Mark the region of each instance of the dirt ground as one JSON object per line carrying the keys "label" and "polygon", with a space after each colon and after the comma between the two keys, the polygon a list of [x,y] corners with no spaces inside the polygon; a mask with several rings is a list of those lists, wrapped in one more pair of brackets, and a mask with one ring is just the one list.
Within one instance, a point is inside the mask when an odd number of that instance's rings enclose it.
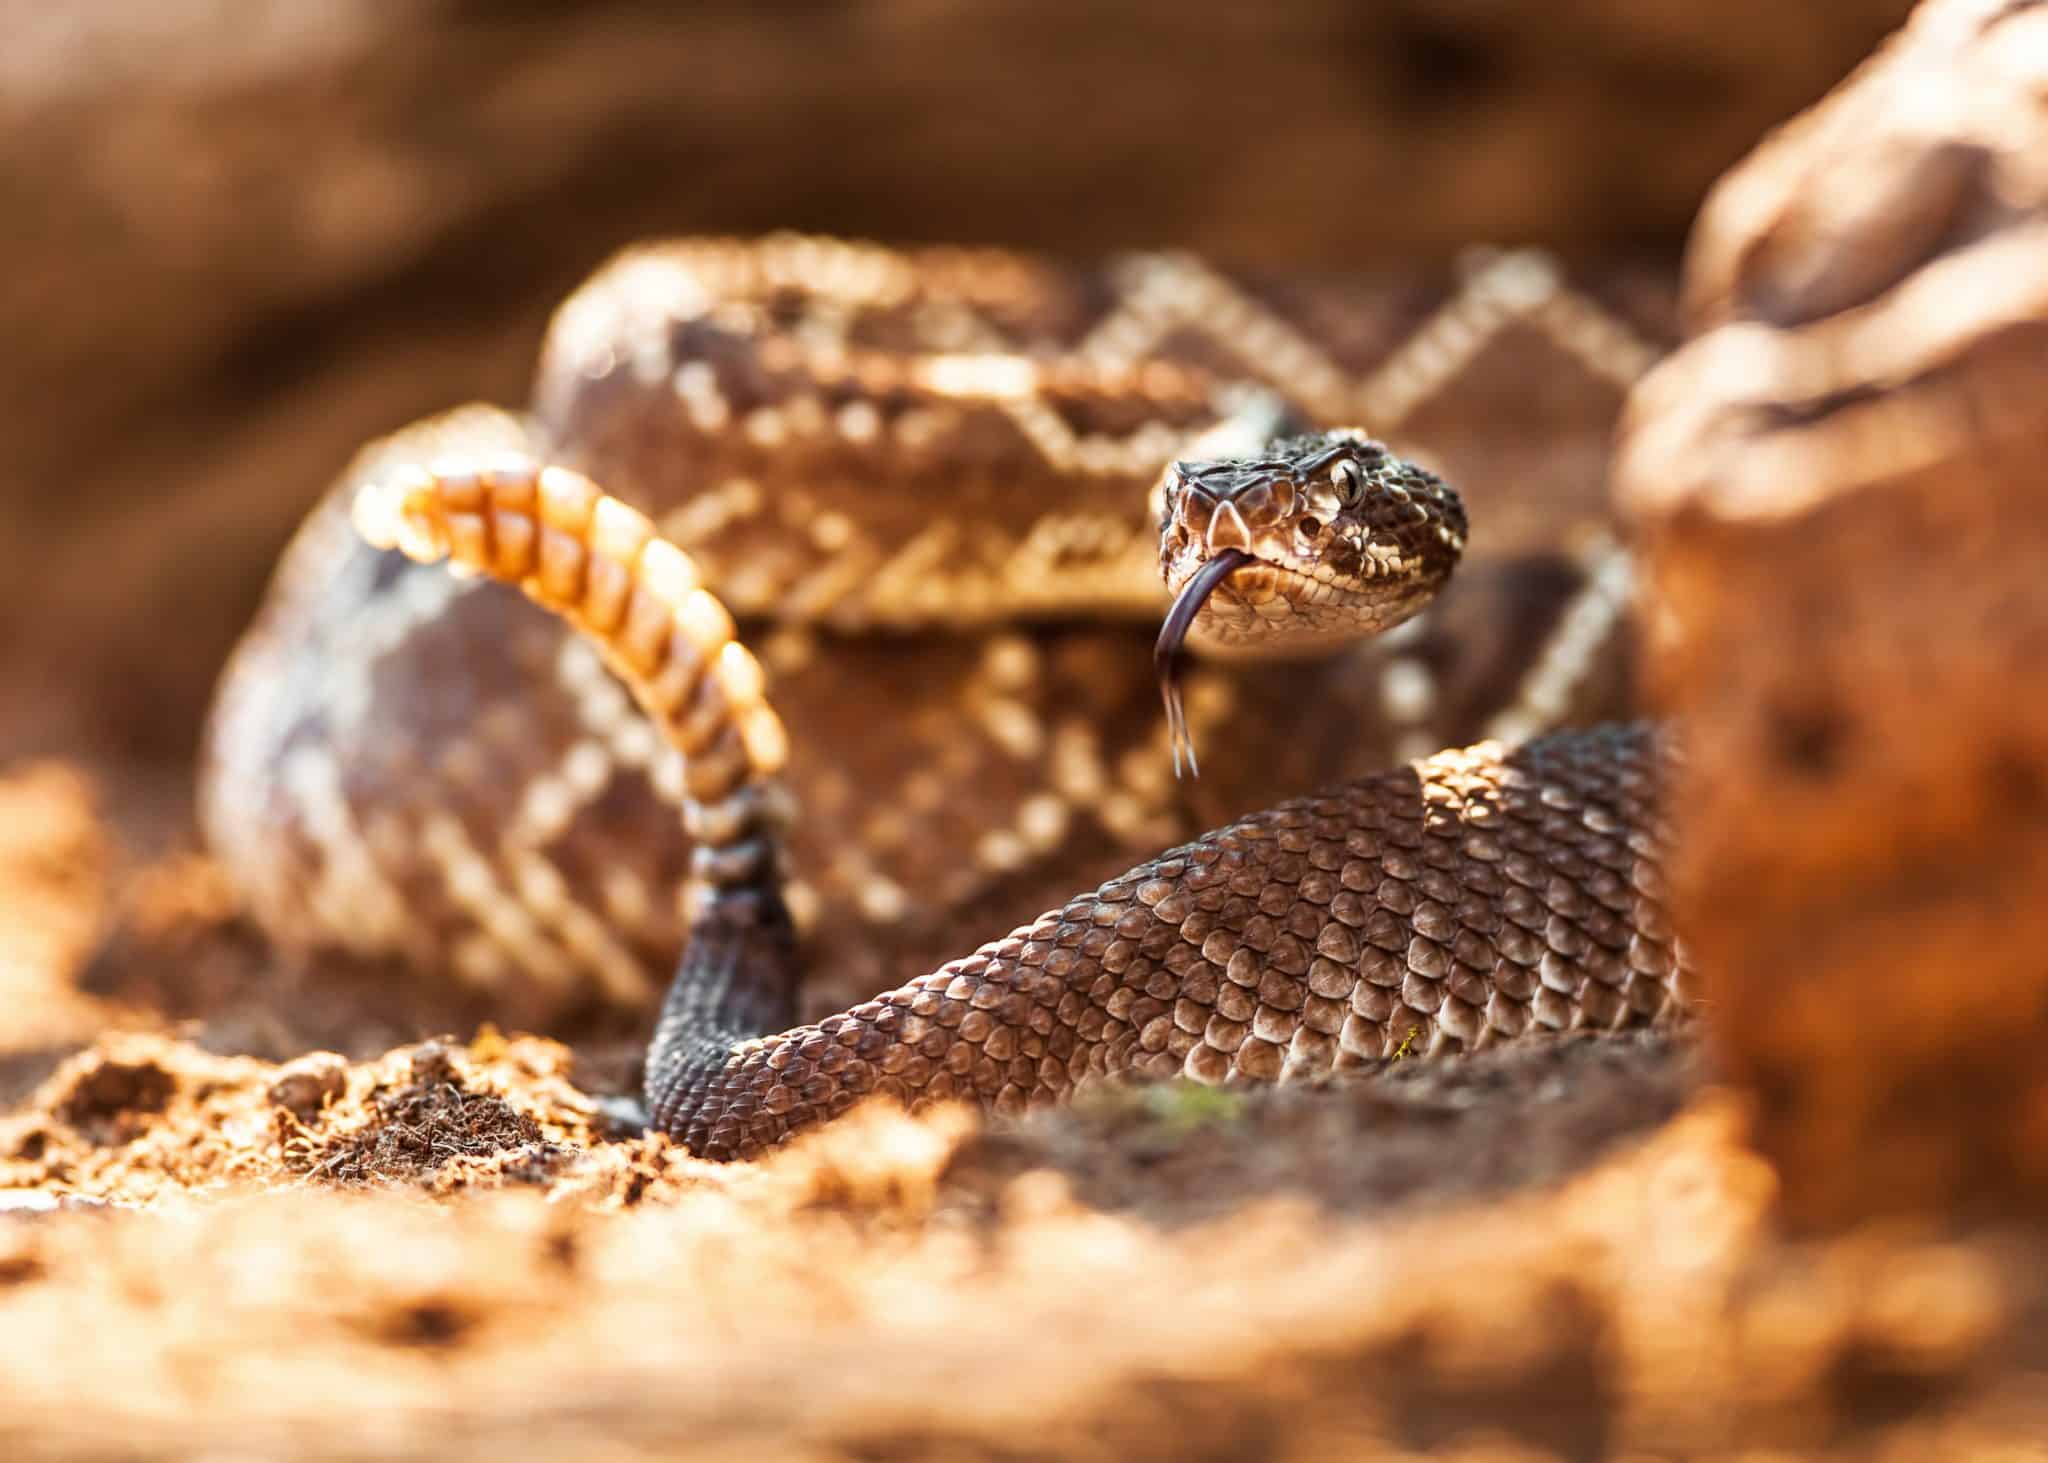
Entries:
{"label": "dirt ground", "polygon": [[[1824,1242],[1786,1239],[1770,1223],[1773,1175],[1742,1148],[1743,1107],[1682,1038],[1563,1043],[1434,1064],[1408,1060],[1352,1085],[1289,1091],[1124,1090],[1011,1125],[867,1108],[760,1166],[707,1166],[654,1137],[617,1135],[599,1100],[633,1087],[635,1032],[585,1032],[575,1045],[499,1030],[372,973],[293,978],[240,926],[219,880],[192,849],[178,780],[41,762],[0,775],[0,976],[11,1046],[0,1066],[0,1457],[41,1458],[1320,1457],[2048,1457],[2045,1281],[2037,1249],[2013,1232],[1874,1229]],[[399,1031],[461,1033],[382,1051]]]}

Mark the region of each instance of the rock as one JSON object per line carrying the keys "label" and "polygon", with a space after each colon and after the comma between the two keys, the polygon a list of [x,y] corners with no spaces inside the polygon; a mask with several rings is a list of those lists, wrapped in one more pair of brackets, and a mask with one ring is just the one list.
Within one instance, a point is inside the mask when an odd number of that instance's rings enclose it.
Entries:
{"label": "rock", "polygon": [[1656,700],[1683,720],[1688,757],[1674,794],[1681,852],[1673,890],[1680,927],[1703,978],[1707,1022],[1725,1065],[1757,1098],[1756,1144],[1780,1168],[1789,1217],[1819,1223],[1873,1211],[2048,1197],[2048,1082],[2039,1059],[2048,1021],[2048,491],[2048,4],[1932,0],[1873,61],[1738,167],[1710,196],[1692,240],[1684,299],[1695,338],[1640,384],[1624,419],[1616,478],[1647,545],[1654,603],[1649,678]]}
{"label": "rock", "polygon": [[340,1097],[346,1089],[349,1071],[347,1060],[335,1052],[311,1052],[286,1064],[268,1089],[267,1098],[273,1105],[291,1112],[302,1123],[312,1123],[326,1105]]}
{"label": "rock", "polygon": [[76,1127],[102,1126],[123,1115],[144,1116],[162,1111],[178,1091],[177,1075],[149,1058],[131,1060],[114,1053],[91,1051],[73,1064],[69,1092],[55,1110],[58,1116]]}

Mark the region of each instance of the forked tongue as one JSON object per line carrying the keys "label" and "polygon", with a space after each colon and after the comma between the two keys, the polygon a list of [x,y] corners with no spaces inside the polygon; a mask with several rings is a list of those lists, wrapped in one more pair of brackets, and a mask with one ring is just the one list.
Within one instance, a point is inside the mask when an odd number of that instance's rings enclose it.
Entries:
{"label": "forked tongue", "polygon": [[1166,712],[1169,736],[1173,751],[1176,779],[1180,776],[1184,751],[1189,777],[1200,776],[1186,718],[1182,693],[1180,651],[1196,618],[1209,596],[1236,568],[1253,561],[1251,555],[1235,548],[1224,548],[1207,561],[1189,579],[1166,614],[1155,648],[1155,664]]}

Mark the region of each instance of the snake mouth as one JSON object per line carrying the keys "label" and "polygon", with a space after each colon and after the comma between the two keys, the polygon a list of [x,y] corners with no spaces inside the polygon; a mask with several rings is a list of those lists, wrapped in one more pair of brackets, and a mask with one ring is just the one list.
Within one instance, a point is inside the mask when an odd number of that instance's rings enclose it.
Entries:
{"label": "snake mouth", "polygon": [[1239,567],[1257,562],[1252,555],[1236,548],[1223,548],[1205,562],[1188,578],[1168,611],[1155,646],[1155,665],[1167,716],[1169,737],[1173,752],[1176,779],[1180,776],[1184,751],[1189,777],[1200,776],[1185,714],[1181,674],[1182,650],[1191,627],[1213,592]]}
{"label": "snake mouth", "polygon": [[[1406,621],[1435,592],[1433,582],[1391,576],[1362,582],[1344,582],[1235,548],[1223,548],[1201,560],[1182,582],[1166,614],[1155,646],[1154,661],[1166,713],[1176,775],[1200,776],[1191,731],[1186,718],[1182,682],[1183,651],[1206,609],[1216,613],[1204,632],[1215,648],[1268,643],[1278,637],[1300,654],[1349,642]],[[1215,595],[1227,585],[1230,593],[1220,602]]]}

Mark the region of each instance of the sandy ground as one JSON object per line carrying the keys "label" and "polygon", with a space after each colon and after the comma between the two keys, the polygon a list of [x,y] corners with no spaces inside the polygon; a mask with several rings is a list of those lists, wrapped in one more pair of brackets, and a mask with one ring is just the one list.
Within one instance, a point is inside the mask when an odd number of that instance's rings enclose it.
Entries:
{"label": "sandy ground", "polygon": [[0,773],[0,1456],[12,1458],[1318,1457],[2048,1457],[2048,1286],[2038,1242],[1995,1226],[1943,1232],[1887,1226],[1821,1242],[1783,1237],[1769,1219],[1774,1177],[1742,1148],[1743,1106],[1685,1041],[1663,1037],[1539,1046],[1438,1065],[1409,1060],[1349,1085],[1288,1091],[1121,1090],[1013,1125],[868,1108],[760,1166],[713,1167],[610,1125],[599,1100],[634,1086],[635,1032],[575,1032],[575,1044],[496,1031],[468,1003],[368,972],[290,975],[234,918],[233,900],[192,846],[178,778],[44,763]]}

